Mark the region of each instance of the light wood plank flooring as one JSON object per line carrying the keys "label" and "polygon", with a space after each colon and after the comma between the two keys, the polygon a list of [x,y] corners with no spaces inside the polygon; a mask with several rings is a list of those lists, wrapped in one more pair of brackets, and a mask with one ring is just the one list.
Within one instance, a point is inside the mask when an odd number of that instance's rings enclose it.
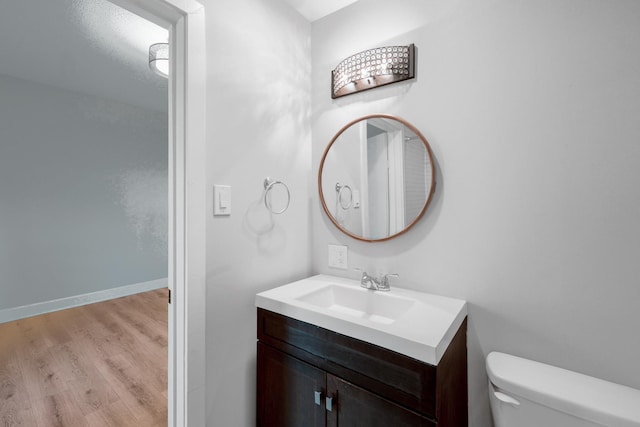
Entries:
{"label": "light wood plank flooring", "polygon": [[167,289],[162,289],[11,322],[0,324],[0,426],[54,427],[81,426],[97,427],[106,426],[122,427],[167,426]]}

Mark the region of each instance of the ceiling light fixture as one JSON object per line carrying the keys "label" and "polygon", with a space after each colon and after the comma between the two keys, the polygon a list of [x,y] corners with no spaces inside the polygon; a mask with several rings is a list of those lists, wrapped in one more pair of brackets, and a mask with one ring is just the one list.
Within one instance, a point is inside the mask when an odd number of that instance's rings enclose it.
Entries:
{"label": "ceiling light fixture", "polygon": [[149,48],[149,68],[159,75],[163,77],[168,77],[169,71],[169,43],[158,43],[152,44]]}

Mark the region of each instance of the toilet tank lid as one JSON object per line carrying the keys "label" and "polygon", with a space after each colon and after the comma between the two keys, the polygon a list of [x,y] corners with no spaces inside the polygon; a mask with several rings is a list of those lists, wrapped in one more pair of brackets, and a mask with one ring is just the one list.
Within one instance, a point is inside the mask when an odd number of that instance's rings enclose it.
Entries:
{"label": "toilet tank lid", "polygon": [[498,352],[492,352],[487,356],[486,367],[489,379],[495,386],[506,392],[571,415],[605,425],[625,427],[638,427],[640,423],[640,391],[632,388],[545,364]]}

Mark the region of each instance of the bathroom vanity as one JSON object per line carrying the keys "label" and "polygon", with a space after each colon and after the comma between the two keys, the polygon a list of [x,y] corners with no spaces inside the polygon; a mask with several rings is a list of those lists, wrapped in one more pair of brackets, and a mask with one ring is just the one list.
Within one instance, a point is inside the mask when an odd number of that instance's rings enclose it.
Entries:
{"label": "bathroom vanity", "polygon": [[[467,412],[466,302],[396,288],[387,294],[359,288],[359,282],[327,276],[313,276],[257,295],[257,425],[261,427],[280,426],[395,426],[467,426]],[[441,319],[430,324],[414,322],[435,315]],[[419,332],[433,325],[437,331]]]}

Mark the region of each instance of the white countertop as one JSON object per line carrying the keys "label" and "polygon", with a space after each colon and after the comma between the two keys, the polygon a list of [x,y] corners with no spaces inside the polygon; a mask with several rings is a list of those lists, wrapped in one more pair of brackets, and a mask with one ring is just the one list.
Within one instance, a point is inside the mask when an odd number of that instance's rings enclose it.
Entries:
{"label": "white countertop", "polygon": [[[433,365],[437,365],[467,314],[467,303],[462,300],[424,293],[392,286],[389,292],[372,291],[362,288],[359,281],[324,275],[317,275],[256,294],[255,306],[308,323],[397,352]],[[328,303],[323,304],[316,301],[315,294],[319,294],[330,287],[344,293],[352,300],[360,297],[372,314],[361,316],[354,315],[355,311]],[[387,306],[397,306],[392,317],[377,316],[377,309],[386,312]]]}

